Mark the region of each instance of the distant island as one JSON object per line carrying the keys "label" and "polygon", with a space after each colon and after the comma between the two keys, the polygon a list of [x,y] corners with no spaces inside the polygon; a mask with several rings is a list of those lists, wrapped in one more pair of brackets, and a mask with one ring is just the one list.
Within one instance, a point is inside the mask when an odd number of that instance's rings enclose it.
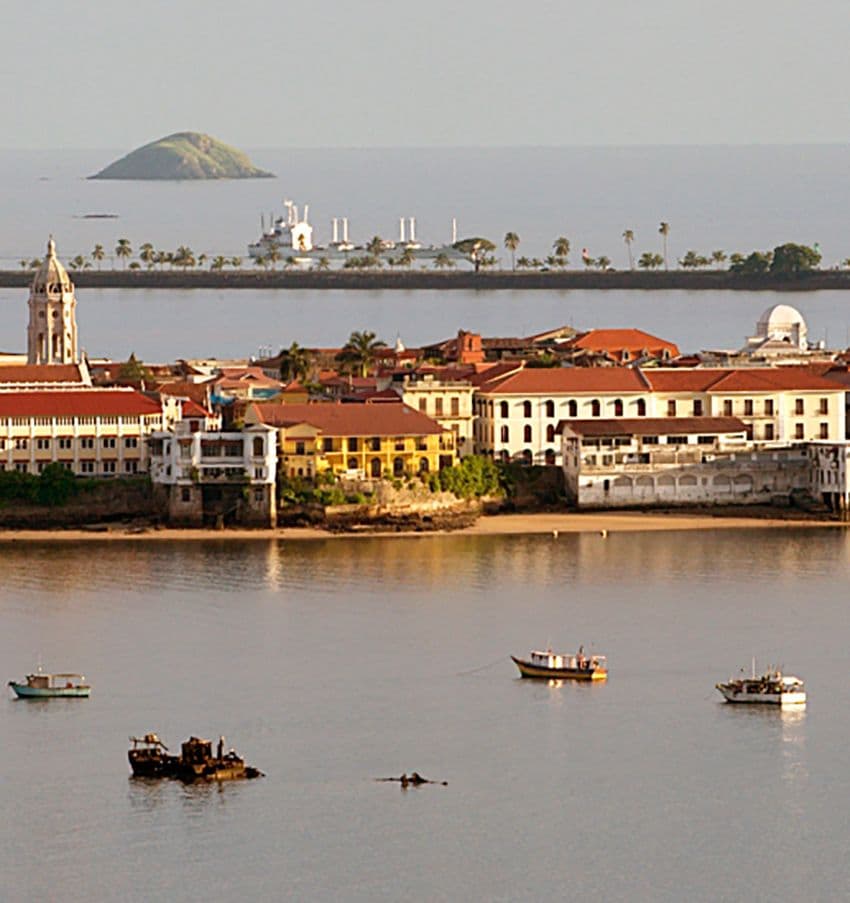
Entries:
{"label": "distant island", "polygon": [[134,180],[179,180],[273,178],[274,174],[255,167],[246,154],[219,141],[209,135],[193,132],[180,132],[168,136],[137,149],[88,178],[95,179]]}

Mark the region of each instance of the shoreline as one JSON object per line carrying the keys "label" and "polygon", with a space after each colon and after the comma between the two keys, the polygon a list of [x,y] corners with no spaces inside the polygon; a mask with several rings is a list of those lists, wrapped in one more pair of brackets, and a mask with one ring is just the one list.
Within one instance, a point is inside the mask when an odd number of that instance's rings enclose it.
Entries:
{"label": "shoreline", "polygon": [[15,543],[115,542],[180,542],[285,541],[312,542],[322,540],[385,538],[419,538],[457,536],[512,536],[614,533],[747,529],[824,529],[847,528],[850,524],[843,521],[745,516],[694,514],[648,514],[640,512],[604,512],[606,513],[514,514],[483,516],[472,526],[452,531],[374,531],[330,532],[318,527],[234,528],[219,530],[207,528],[152,528],[146,529],[119,527],[97,530],[92,529],[0,530],[0,545]]}
{"label": "shoreline", "polygon": [[[545,272],[530,270],[485,270],[477,273],[470,269],[446,271],[430,269],[335,270],[325,271],[277,270],[263,271],[246,268],[221,271],[203,270],[69,270],[70,276],[78,289],[120,289],[169,290],[200,289],[229,290],[251,289],[334,290],[482,290],[617,290],[660,291],[665,290],[698,291],[702,290],[781,291],[850,290],[850,270],[817,270],[789,276],[735,274],[725,270],[692,271],[588,270],[556,270]],[[34,274],[31,269],[18,270],[0,270],[0,288],[29,288]]]}

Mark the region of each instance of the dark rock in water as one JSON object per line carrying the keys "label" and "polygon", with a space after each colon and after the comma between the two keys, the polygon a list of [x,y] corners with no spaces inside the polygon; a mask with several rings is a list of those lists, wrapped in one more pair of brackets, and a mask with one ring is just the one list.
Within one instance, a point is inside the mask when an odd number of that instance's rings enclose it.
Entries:
{"label": "dark rock in water", "polygon": [[443,786],[448,786],[448,781],[436,781],[427,779],[414,771],[410,775],[403,773],[400,777],[380,778],[375,780],[379,782],[399,782],[402,788],[406,788],[410,786],[419,786],[425,784],[433,784]]}
{"label": "dark rock in water", "polygon": [[135,150],[89,178],[96,179],[137,180],[176,180],[274,178],[273,174],[256,168],[244,153],[223,143],[208,135],[192,132],[181,132],[163,138]]}

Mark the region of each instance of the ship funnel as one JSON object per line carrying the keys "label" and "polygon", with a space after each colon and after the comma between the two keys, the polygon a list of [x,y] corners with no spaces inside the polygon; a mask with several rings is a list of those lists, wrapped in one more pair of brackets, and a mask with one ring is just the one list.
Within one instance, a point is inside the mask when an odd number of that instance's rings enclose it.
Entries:
{"label": "ship funnel", "polygon": [[343,217],[342,221],[343,225],[343,241],[347,243],[349,242],[349,223],[347,217]]}
{"label": "ship funnel", "polygon": [[409,217],[409,237],[411,242],[415,242],[416,239],[415,234],[415,217]]}
{"label": "ship funnel", "polygon": [[306,223],[308,222],[309,206],[310,205],[305,205],[304,208],[303,222]]}
{"label": "ship funnel", "polygon": [[405,218],[400,216],[399,221],[399,241],[404,244],[405,241]]}
{"label": "ship funnel", "polygon": [[337,244],[339,240],[338,237],[338,218],[334,217],[332,220],[332,240],[334,244]]}
{"label": "ship funnel", "polygon": [[453,217],[452,220],[452,230],[451,228],[452,243],[453,245],[457,243],[457,219]]}

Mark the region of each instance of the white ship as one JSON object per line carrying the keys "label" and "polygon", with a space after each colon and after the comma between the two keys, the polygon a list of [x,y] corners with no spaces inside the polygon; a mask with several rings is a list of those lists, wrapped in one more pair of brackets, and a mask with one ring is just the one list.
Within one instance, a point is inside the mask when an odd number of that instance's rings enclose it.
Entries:
{"label": "white ship", "polygon": [[783,706],[804,706],[806,702],[806,693],[804,683],[800,678],[790,675],[784,675],[779,669],[770,668],[760,676],[756,676],[755,662],[753,662],[752,675],[748,677],[730,678],[729,682],[716,684],[716,688],[724,697],[727,702],[739,704],[769,704]]}
{"label": "white ship", "polygon": [[[313,227],[309,222],[309,205],[305,205],[301,217],[298,206],[290,200],[284,200],[285,215],[269,218],[270,226],[266,230],[265,217],[261,218],[261,237],[254,243],[248,245],[249,256],[254,259],[266,258],[271,251],[275,250],[283,261],[293,258],[296,263],[308,264],[326,257],[329,261],[344,260],[358,254],[368,254],[373,249],[352,242],[349,237],[349,217],[334,217],[331,222],[332,240],[326,245],[316,244],[313,240]],[[382,240],[380,254],[384,253],[411,256],[415,259],[434,259],[443,254],[453,261],[467,258],[453,246],[457,240],[456,220],[452,220],[452,243],[441,245],[423,245],[416,237],[416,217],[399,217],[399,240]]]}

